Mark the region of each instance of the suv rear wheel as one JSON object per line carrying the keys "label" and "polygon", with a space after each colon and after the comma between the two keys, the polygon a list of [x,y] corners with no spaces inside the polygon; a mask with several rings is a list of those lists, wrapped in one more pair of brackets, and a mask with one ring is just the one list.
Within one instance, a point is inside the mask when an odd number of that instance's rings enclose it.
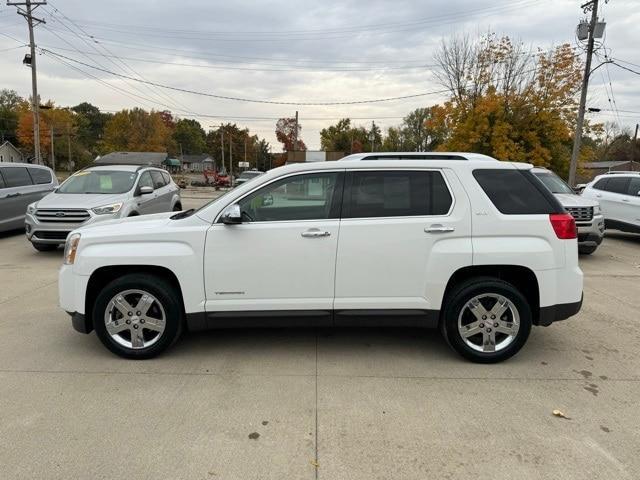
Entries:
{"label": "suv rear wheel", "polygon": [[112,281],[99,292],[93,310],[93,322],[97,335],[105,346],[114,353],[125,358],[144,359],[156,356],[173,344],[180,335],[182,327],[182,309],[180,300],[173,286],[161,278],[146,274],[129,274]]}
{"label": "suv rear wheel", "polygon": [[531,309],[525,297],[512,285],[496,278],[482,277],[467,281],[456,287],[447,298],[441,324],[441,332],[452,348],[467,359],[479,363],[495,363],[508,359],[519,351],[525,343],[530,333],[532,322]]}

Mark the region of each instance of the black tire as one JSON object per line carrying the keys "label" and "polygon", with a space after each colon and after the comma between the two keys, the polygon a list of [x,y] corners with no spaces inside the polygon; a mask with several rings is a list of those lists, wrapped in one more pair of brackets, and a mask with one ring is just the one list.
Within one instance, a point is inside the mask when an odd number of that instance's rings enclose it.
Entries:
{"label": "black tire", "polygon": [[[454,350],[467,359],[477,363],[495,363],[503,361],[515,355],[525,344],[529,336],[532,324],[532,315],[530,306],[522,293],[511,284],[493,277],[478,277],[464,282],[452,290],[445,300],[440,327],[442,333],[446,341]],[[484,294],[497,294],[509,300],[516,310],[519,316],[519,328],[512,341],[501,349],[494,352],[486,352],[475,350],[466,343],[458,329],[458,319],[463,309],[468,302],[475,297]],[[503,335],[493,332],[495,343],[499,343],[497,338]],[[463,315],[472,315],[469,311]],[[484,333],[479,333],[484,340]]]}
{"label": "black tire", "polygon": [[181,205],[181,204],[178,203],[173,207],[173,211],[176,212],[182,211],[183,209]]}
{"label": "black tire", "polygon": [[[94,304],[92,315],[94,327],[99,338],[110,351],[122,357],[130,359],[147,359],[157,356],[172,345],[179,337],[182,331],[183,319],[183,313],[182,304],[179,295],[174,286],[160,277],[148,274],[127,274],[107,284],[99,293]],[[159,338],[151,346],[137,349],[121,345],[108,333],[105,321],[105,313],[110,302],[117,294],[129,290],[141,290],[149,293],[156,298],[164,310],[166,318],[164,331],[159,334]]]}
{"label": "black tire", "polygon": [[132,212],[128,215],[128,217],[132,217],[139,216],[139,213],[134,211]]}
{"label": "black tire", "polygon": [[598,247],[597,245],[593,246],[580,246],[579,244],[578,249],[579,254],[588,255],[590,255],[596,251]]}
{"label": "black tire", "polygon": [[38,251],[40,252],[44,252],[53,251],[57,249],[59,245],[55,244],[50,244],[38,243],[32,242],[33,247]]}

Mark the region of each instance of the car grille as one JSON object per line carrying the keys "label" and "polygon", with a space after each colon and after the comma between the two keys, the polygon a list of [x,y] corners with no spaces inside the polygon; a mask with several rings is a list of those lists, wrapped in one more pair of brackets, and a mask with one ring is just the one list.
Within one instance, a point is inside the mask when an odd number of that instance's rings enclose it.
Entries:
{"label": "car grille", "polygon": [[572,215],[577,223],[586,222],[590,222],[593,218],[593,207],[565,207],[568,213]]}
{"label": "car grille", "polygon": [[69,233],[68,231],[36,231],[32,234],[36,237],[43,240],[60,240],[65,241]]}
{"label": "car grille", "polygon": [[91,217],[87,210],[79,209],[38,209],[35,215],[38,221],[42,222],[73,223],[82,223]]}

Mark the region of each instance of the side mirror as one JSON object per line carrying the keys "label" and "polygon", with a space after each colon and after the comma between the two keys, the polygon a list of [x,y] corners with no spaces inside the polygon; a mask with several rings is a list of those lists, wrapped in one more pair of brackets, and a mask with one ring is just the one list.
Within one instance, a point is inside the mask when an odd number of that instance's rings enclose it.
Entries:
{"label": "side mirror", "polygon": [[239,204],[232,204],[226,208],[223,212],[221,216],[222,223],[230,225],[234,224],[238,224],[242,223],[242,217],[241,210]]}
{"label": "side mirror", "polygon": [[153,187],[149,186],[143,186],[139,188],[139,194],[142,195],[150,194],[154,192],[154,191]]}

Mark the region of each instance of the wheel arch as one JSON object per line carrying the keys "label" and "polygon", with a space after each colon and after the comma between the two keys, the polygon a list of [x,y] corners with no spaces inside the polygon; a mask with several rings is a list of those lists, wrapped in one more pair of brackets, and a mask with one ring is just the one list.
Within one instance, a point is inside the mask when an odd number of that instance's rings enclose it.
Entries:
{"label": "wheel arch", "polygon": [[167,280],[177,290],[182,311],[183,319],[185,314],[184,299],[181,285],[175,274],[169,269],[165,267],[148,265],[113,265],[98,268],[91,274],[87,285],[85,297],[85,316],[88,322],[93,326],[93,307],[100,290],[113,280],[128,274],[146,274],[156,276]]}
{"label": "wheel arch", "polygon": [[530,268],[519,265],[501,265],[480,265],[463,267],[454,272],[448,281],[443,298],[440,321],[442,321],[442,312],[444,312],[444,304],[448,301],[448,297],[456,286],[468,280],[478,277],[490,277],[497,278],[511,284],[520,291],[527,300],[531,308],[533,324],[537,326],[540,313],[540,293],[538,280],[534,272]]}

